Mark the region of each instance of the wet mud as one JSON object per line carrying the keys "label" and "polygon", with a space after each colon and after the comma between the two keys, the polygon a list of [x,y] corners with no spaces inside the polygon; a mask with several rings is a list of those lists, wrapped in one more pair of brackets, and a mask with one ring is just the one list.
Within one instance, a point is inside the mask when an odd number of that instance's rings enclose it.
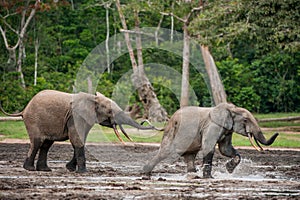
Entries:
{"label": "wet mud", "polygon": [[0,199],[300,199],[300,151],[285,149],[269,149],[262,153],[249,149],[238,149],[243,160],[233,174],[226,173],[225,166],[228,159],[220,155],[217,150],[214,158],[212,175],[215,179],[202,179],[201,162],[200,155],[196,163],[199,169],[197,173],[186,173],[186,167],[182,158],[172,157],[158,164],[149,178],[141,173],[142,166],[159,150],[157,145],[146,145],[138,144],[134,145],[106,144],[88,144],[86,150],[88,172],[83,174],[68,171],[65,167],[66,163],[72,158],[73,150],[69,143],[55,143],[50,150],[48,158],[48,165],[53,171],[49,172],[27,171],[21,167],[29,148],[29,143],[0,143]]}

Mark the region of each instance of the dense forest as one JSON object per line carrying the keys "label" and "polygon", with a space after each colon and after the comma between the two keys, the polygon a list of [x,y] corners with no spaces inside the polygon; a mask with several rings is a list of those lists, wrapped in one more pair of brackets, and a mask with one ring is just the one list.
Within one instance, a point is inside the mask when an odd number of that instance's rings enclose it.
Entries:
{"label": "dense forest", "polygon": [[[255,1],[247,0],[220,0],[216,1],[204,0],[150,0],[135,1],[129,0],[123,0],[121,6],[129,30],[134,30],[138,18],[139,27],[153,27],[182,33],[186,30],[190,38],[199,45],[208,46],[213,56],[223,82],[227,96],[227,101],[248,109],[253,112],[265,113],[272,112],[300,112],[300,43],[299,39],[300,31],[300,5],[298,0],[288,0],[284,1],[276,0]],[[69,92],[74,92],[76,77],[86,58],[100,44],[110,45],[116,52],[121,44],[113,36],[123,34],[120,16],[115,1],[96,0],[0,0],[0,29],[1,33],[0,42],[0,101],[5,110],[13,112],[22,110],[28,101],[39,91],[45,89],[53,89]],[[182,72],[182,57],[171,52],[153,48],[146,48],[142,50],[146,74],[152,74],[151,81],[158,100],[170,115],[179,108],[180,103],[172,88]],[[96,90],[111,97],[119,80],[132,70],[129,53],[125,53],[111,61],[114,51],[108,53],[111,63],[101,74],[97,74]],[[189,70],[189,83],[196,96],[196,100],[191,100],[191,104],[203,106],[212,106],[211,92],[205,80],[205,72],[192,65]],[[166,80],[163,73],[156,74],[151,72],[153,63],[163,71],[164,67],[169,70],[174,70],[174,76]],[[132,93],[130,99],[130,105],[139,102],[138,94]]]}

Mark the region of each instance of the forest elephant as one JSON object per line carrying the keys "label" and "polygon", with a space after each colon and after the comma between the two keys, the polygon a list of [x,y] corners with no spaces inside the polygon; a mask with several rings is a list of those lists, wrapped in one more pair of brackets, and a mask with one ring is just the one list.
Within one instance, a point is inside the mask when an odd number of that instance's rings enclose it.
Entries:
{"label": "forest elephant", "polygon": [[[195,172],[196,170],[194,161],[197,154],[201,149],[203,160],[203,178],[212,178],[211,172],[212,168],[212,162],[216,144],[218,144],[218,148],[221,154],[232,159],[226,163],[226,168],[229,173],[232,173],[235,168],[240,162],[241,158],[238,152],[232,145],[232,136],[233,132],[249,137],[251,144],[258,150],[263,150],[259,143],[266,145],[271,145],[279,134],[275,133],[268,141],[264,136],[254,116],[247,110],[228,103],[221,103],[215,107],[207,108],[190,106],[184,107],[175,112],[169,121],[165,128],[161,144],[157,155],[146,164],[143,168],[144,173],[150,174],[154,167],[162,160],[174,153],[184,157],[187,167],[187,172]],[[253,137],[259,148],[256,147],[253,141]]]}
{"label": "forest elephant", "polygon": [[[65,165],[69,171],[86,172],[85,143],[89,131],[95,123],[112,128],[113,128],[118,138],[122,141],[118,132],[117,124],[125,136],[131,140],[121,125],[126,124],[139,129],[156,129],[152,126],[143,126],[136,122],[127,115],[124,112],[115,102],[98,92],[94,95],[85,93],[72,94],[51,90],[44,90],[34,96],[22,112],[15,114],[8,114],[0,107],[2,112],[9,116],[22,116],[24,122],[30,139],[30,148],[26,159],[23,166],[26,169],[32,171],[51,171],[47,164],[47,156],[50,146],[56,141],[64,141],[69,139],[74,149],[74,154],[72,160]],[[34,161],[38,150],[39,152],[36,168],[34,166]]]}

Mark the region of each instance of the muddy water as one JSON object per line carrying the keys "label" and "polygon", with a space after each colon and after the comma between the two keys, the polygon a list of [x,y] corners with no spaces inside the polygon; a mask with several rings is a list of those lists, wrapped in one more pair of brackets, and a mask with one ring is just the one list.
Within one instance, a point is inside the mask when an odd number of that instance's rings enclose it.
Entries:
{"label": "muddy water", "polygon": [[16,144],[0,143],[0,199],[118,199],[299,199],[300,195],[300,151],[284,150],[268,150],[263,153],[247,149],[238,149],[242,157],[242,161],[233,174],[227,173],[224,166],[227,160],[216,152],[213,164],[213,173],[214,179],[202,179],[201,158],[197,159],[196,163],[199,169],[197,173],[186,173],[185,165],[182,159],[177,157],[166,159],[155,168],[151,177],[141,175],[141,168],[156,152],[158,147],[149,145],[124,146],[113,144],[87,145],[87,163],[88,173],[83,174],[71,173],[66,170],[65,165],[71,158],[73,154],[71,144],[54,144],[49,153],[49,166],[53,172],[30,172],[23,169],[22,164],[29,148],[29,144]]}

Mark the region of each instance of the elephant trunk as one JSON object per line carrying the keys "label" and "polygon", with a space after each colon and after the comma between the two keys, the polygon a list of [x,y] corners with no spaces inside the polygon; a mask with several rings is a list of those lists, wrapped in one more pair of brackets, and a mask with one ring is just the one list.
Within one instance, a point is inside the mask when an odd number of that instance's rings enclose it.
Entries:
{"label": "elephant trunk", "polygon": [[138,129],[145,130],[155,129],[155,127],[153,126],[144,126],[138,123],[132,119],[132,118],[125,114],[126,113],[122,111],[117,114],[116,114],[115,118],[115,122],[121,127],[120,125],[124,124],[129,125]]}
{"label": "elephant trunk", "polygon": [[280,134],[276,133],[268,140],[266,139],[262,133],[263,132],[259,132],[256,134],[254,134],[254,138],[256,142],[258,141],[260,143],[264,145],[270,146],[268,145],[270,145],[274,142],[276,138],[276,137]]}
{"label": "elephant trunk", "polygon": [[143,125],[138,123],[131,118],[131,117],[127,115],[122,111],[118,113],[117,113],[115,117],[115,124],[112,125],[112,129],[113,128],[116,135],[121,142],[124,143],[124,142],[120,136],[120,135],[116,127],[116,125],[120,125],[119,126],[122,132],[131,142],[133,141],[126,132],[122,126],[124,124],[129,125],[138,129],[145,130],[155,129],[158,130],[158,129],[151,125],[152,126],[143,126]]}

